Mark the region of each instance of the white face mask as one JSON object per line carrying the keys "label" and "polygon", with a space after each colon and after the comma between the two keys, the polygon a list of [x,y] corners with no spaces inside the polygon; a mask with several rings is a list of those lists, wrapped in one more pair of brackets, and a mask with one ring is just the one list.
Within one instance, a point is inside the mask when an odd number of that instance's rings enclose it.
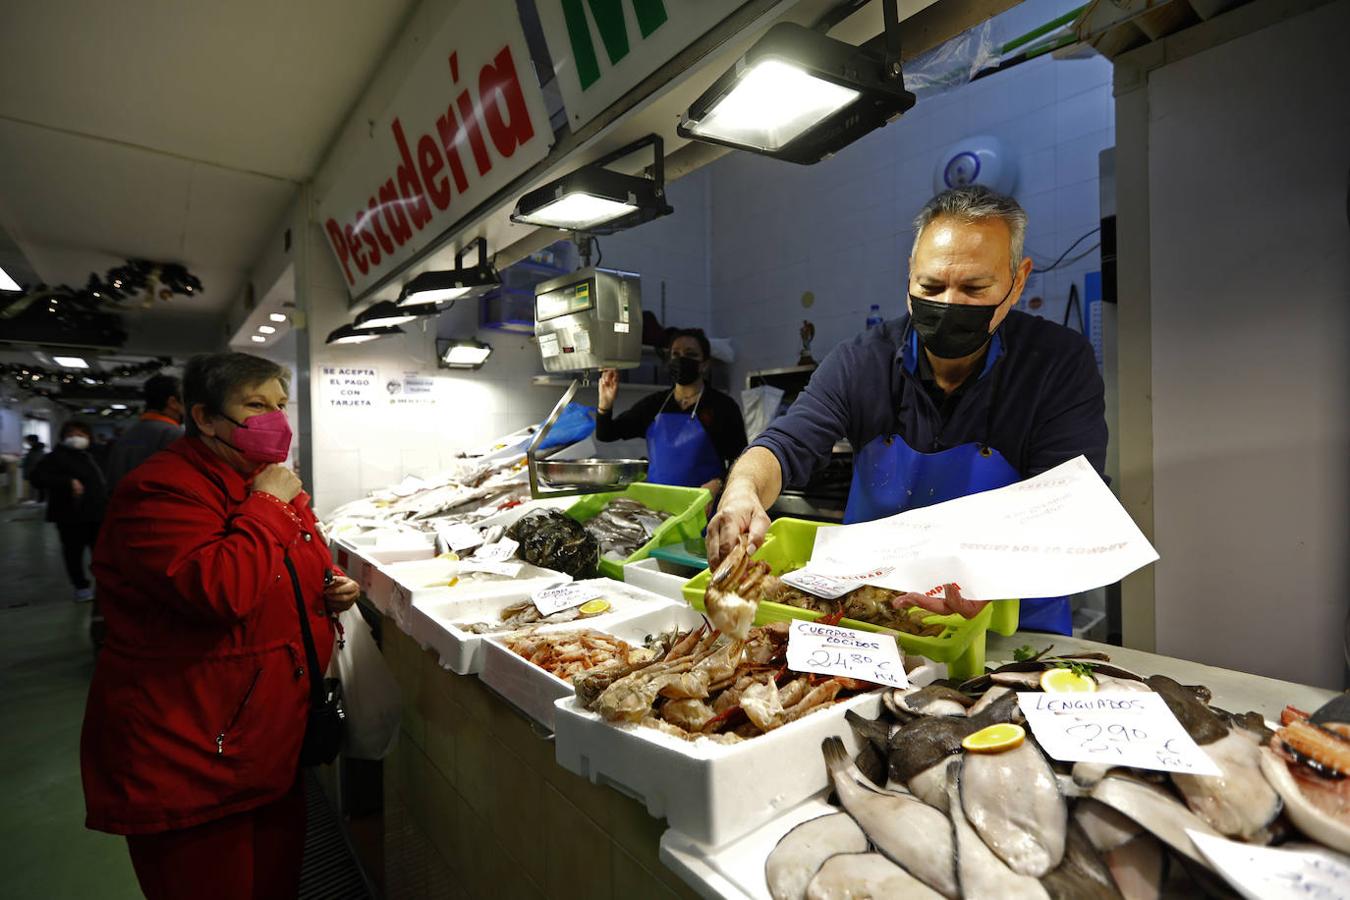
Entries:
{"label": "white face mask", "polygon": [[81,435],[71,435],[62,440],[63,445],[69,448],[77,450],[87,450],[89,446],[90,442],[88,437]]}

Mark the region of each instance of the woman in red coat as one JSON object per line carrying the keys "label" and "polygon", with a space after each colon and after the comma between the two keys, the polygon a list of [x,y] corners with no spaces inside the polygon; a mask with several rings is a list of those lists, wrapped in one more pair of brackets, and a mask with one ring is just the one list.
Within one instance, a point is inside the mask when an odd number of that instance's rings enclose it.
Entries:
{"label": "woman in red coat", "polygon": [[191,359],[183,381],[188,436],[145,462],[117,485],[92,562],[108,632],[90,687],[80,747],[88,827],[127,836],[133,866],[147,898],[295,898],[305,829],[298,761],[310,703],[310,680],[323,672],[307,673],[296,591],[287,569],[288,558],[298,574],[300,596],[323,668],[329,663],[335,634],[329,614],[350,607],[360,590],[334,566],[298,477],[279,464],[289,455],[286,372],[274,363],[245,354],[225,353]]}

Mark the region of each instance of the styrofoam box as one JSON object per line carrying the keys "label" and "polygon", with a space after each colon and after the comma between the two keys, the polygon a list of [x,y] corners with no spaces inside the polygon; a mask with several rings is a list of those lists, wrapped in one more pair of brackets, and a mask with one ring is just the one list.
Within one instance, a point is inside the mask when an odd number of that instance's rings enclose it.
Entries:
{"label": "styrofoam box", "polygon": [[435,555],[434,544],[431,538],[410,534],[394,540],[374,541],[363,541],[360,536],[344,537],[334,541],[334,560],[358,584],[374,603],[375,599],[370,593],[373,583],[378,580],[379,566],[401,562],[430,559]]}
{"label": "styrofoam box", "polygon": [[689,579],[662,570],[660,559],[648,557],[624,566],[624,581],[636,585],[673,600],[683,603],[687,602],[683,595],[683,588]]}
{"label": "styrofoam box", "polygon": [[841,811],[826,802],[827,789],[794,808],[779,813],[769,822],[721,848],[709,849],[673,828],[661,837],[659,854],[661,861],[703,897],[731,900],[772,900],[765,879],[764,868],[768,856],[786,834],[802,822]]}
{"label": "styrofoam box", "polygon": [[[538,723],[551,730],[554,726],[555,702],[562,698],[572,697],[573,685],[528,662],[505,646],[501,636],[493,636],[482,644],[482,666],[479,676],[482,681]],[[641,645],[647,636],[677,626],[683,629],[694,628],[702,624],[702,616],[686,605],[676,604],[642,589],[607,579],[601,579],[611,585],[610,591],[621,590],[633,597],[645,597],[652,608],[613,621],[606,627],[595,627],[590,620],[556,626],[558,632],[588,629],[602,631],[635,645]]]}
{"label": "styrofoam box", "polygon": [[[461,627],[474,623],[499,621],[502,610],[531,597],[535,590],[523,590],[507,582],[513,590],[494,596],[466,601],[453,598],[453,590],[446,590],[447,599],[436,597],[413,603],[410,617],[411,635],[421,646],[434,648],[440,655],[441,665],[461,675],[479,673],[482,667],[483,645],[488,638],[505,636],[510,632],[501,632],[489,635],[466,631]],[[595,585],[600,595],[611,601],[611,612],[581,620],[537,627],[541,631],[563,631],[588,628],[605,631],[613,624],[635,615],[649,612],[663,599],[609,579],[597,579],[581,583]]]}
{"label": "styrofoam box", "polygon": [[558,498],[547,498],[531,500],[514,507],[484,518],[472,524],[481,530],[495,526],[500,526],[508,528],[525,515],[530,512],[541,509],[556,509],[563,512],[577,499],[573,496]]}
{"label": "styrofoam box", "polygon": [[556,757],[561,766],[596,783],[610,786],[644,803],[653,816],[666,818],[671,827],[697,843],[715,848],[741,837],[826,788],[828,778],[820,744],[828,736],[842,737],[851,757],[859,750],[858,741],[843,717],[848,708],[870,718],[880,713],[880,695],[872,691],[826,707],[769,733],[730,746],[706,740],[687,741],[642,725],[615,725],[582,708],[573,696],[557,701],[554,721]]}
{"label": "styrofoam box", "polygon": [[[394,619],[405,632],[411,633],[411,613],[415,603],[462,602],[505,596],[527,596],[539,589],[572,580],[567,574],[522,563],[519,576],[510,578],[483,573],[461,573],[459,561],[435,559],[378,567],[373,591],[368,594],[381,612]],[[445,584],[452,578],[460,578],[459,582],[452,587]]]}

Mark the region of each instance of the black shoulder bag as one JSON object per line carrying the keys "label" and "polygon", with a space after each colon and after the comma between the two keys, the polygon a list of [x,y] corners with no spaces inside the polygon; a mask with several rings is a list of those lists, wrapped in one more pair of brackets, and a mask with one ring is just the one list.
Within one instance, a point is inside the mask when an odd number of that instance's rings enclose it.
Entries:
{"label": "black shoulder bag", "polygon": [[335,678],[324,678],[320,669],[299,578],[293,563],[287,554],[285,561],[294,590],[309,675],[311,694],[306,731],[300,754],[300,766],[313,766],[330,763],[336,758],[343,740],[345,725],[345,712],[342,700],[341,682]]}

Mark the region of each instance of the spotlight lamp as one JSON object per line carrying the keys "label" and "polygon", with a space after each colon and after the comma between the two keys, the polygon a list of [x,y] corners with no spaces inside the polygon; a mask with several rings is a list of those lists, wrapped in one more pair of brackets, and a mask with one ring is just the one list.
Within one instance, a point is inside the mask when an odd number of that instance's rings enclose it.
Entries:
{"label": "spotlight lamp", "polygon": [[[665,197],[663,140],[658,135],[650,134],[603,157],[588,165],[527,193],[519,200],[511,217],[512,221],[598,235],[609,234],[635,226],[673,212]],[[605,167],[646,148],[651,148],[654,157],[648,175],[629,175]]]}
{"label": "spotlight lamp", "polygon": [[[415,309],[420,310],[424,307],[415,307],[399,308],[393,301],[382,301],[376,303],[358,315],[353,323],[355,328],[365,330],[396,326],[411,322],[422,313],[412,311]],[[430,313],[435,313],[435,304],[425,304],[430,308]]]}
{"label": "spotlight lamp", "polygon": [[[501,282],[499,274],[488,258],[486,240],[480,237],[459,250],[456,256],[454,270],[430,271],[419,274],[405,285],[396,303],[399,308],[441,303],[482,296],[498,288]],[[469,250],[475,248],[479,251],[477,265],[466,267],[463,261]]]}
{"label": "spotlight lamp", "polygon": [[857,47],[826,36],[823,32],[792,23],[779,23],[768,30],[742,57],[690,106],[676,129],[683,137],[737,148],[800,164],[815,164],[913,107],[916,97],[905,89],[900,59],[900,39],[896,0],[883,0],[884,34]]}
{"label": "spotlight lamp", "polygon": [[436,341],[439,363],[442,368],[475,370],[481,368],[493,351],[492,345],[473,339],[440,339]]}
{"label": "spotlight lamp", "polygon": [[362,329],[348,323],[332,331],[326,338],[326,344],[357,344],[375,340],[386,336],[405,333],[402,328],[395,326],[373,327]]}

